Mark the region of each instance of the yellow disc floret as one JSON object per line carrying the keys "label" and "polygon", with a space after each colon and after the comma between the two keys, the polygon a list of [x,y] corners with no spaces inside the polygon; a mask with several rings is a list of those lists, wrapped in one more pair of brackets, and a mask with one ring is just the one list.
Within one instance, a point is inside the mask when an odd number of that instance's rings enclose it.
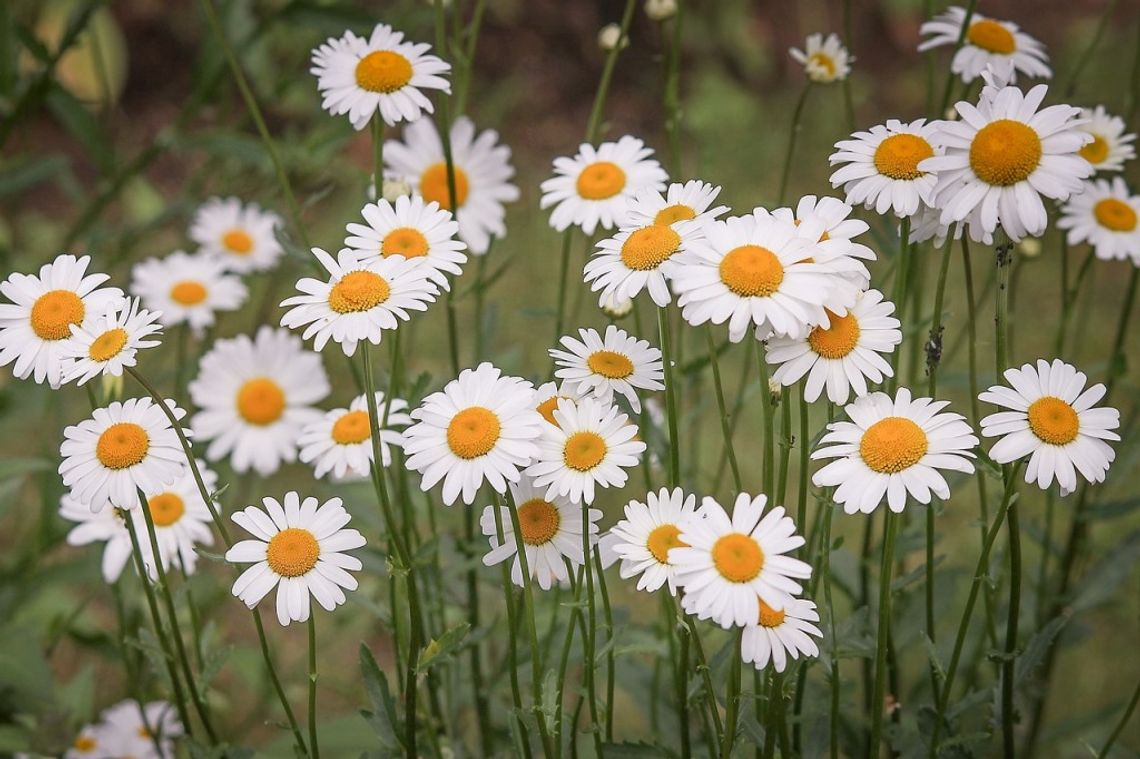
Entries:
{"label": "yellow disc floret", "polygon": [[763,600],[759,600],[759,612],[758,623],[762,626],[771,628],[778,627],[783,624],[786,617],[785,611],[781,610],[776,610],[766,604]]}
{"label": "yellow disc floret", "polygon": [[694,209],[689,206],[682,204],[675,204],[666,207],[657,212],[654,219],[654,223],[660,225],[669,225],[681,221],[694,219],[696,216]]}
{"label": "yellow disc floret", "polygon": [[88,355],[91,360],[98,362],[104,362],[108,361],[120,353],[128,341],[128,333],[122,327],[117,327],[103,333],[92,342],[88,350]]}
{"label": "yellow disc floret", "polygon": [[1096,203],[1093,210],[1098,224],[1107,229],[1117,232],[1129,232],[1135,229],[1137,225],[1137,213],[1130,205],[1116,198],[1104,198]]}
{"label": "yellow disc floret", "polygon": [[989,19],[982,19],[971,24],[967,34],[967,39],[972,45],[992,53],[1008,55],[1016,50],[1015,38],[1009,30],[999,22]]}
{"label": "yellow disc floret", "polygon": [[1093,140],[1085,145],[1078,151],[1080,156],[1084,158],[1095,166],[1105,161],[1109,155],[1109,144],[1105,138],[1100,135],[1093,135]]}
{"label": "yellow disc floret", "polygon": [[564,445],[564,463],[568,468],[581,472],[589,471],[598,465],[606,457],[607,447],[605,440],[598,433],[584,431],[575,433],[569,436]]}
{"label": "yellow disc floret", "polygon": [[719,264],[719,272],[721,280],[730,291],[742,297],[768,297],[777,291],[784,278],[784,269],[778,257],[771,251],[761,246],[749,244],[734,248],[726,254]]}
{"label": "yellow disc floret", "polygon": [[615,196],[624,189],[627,179],[624,170],[615,163],[607,161],[599,161],[586,166],[578,176],[576,185],[578,194],[583,198],[589,200],[603,200]]}
{"label": "yellow disc floret", "polygon": [[625,379],[634,373],[634,366],[631,360],[626,356],[618,352],[607,350],[600,350],[592,353],[586,360],[587,367],[593,372],[609,379]]}
{"label": "yellow disc floret", "polygon": [[813,352],[824,358],[831,359],[840,359],[851,353],[858,343],[861,331],[858,321],[853,313],[849,312],[844,316],[840,317],[825,309],[831,325],[826,329],[821,326],[814,327],[808,337],[808,342]]}
{"label": "yellow disc floret", "polygon": [[919,462],[928,450],[928,437],[920,426],[910,419],[898,416],[885,418],[871,425],[863,434],[859,447],[860,455],[866,465],[875,472],[893,474],[908,468]]}
{"label": "yellow disc floret", "polygon": [[196,305],[206,300],[208,293],[206,288],[201,282],[190,280],[184,280],[176,283],[171,289],[170,294],[171,299],[180,305],[185,306],[191,306]]}
{"label": "yellow disc floret", "polygon": [[243,230],[234,228],[224,234],[222,240],[224,247],[232,253],[243,256],[249,254],[253,248],[253,241],[251,236]]}
{"label": "yellow disc floret", "polygon": [[[450,188],[448,182],[446,162],[439,162],[428,167],[420,177],[420,193],[425,201],[438,203],[442,209],[452,210]],[[458,206],[462,207],[467,199],[469,191],[469,179],[466,173],[456,165],[453,169],[456,201]]]}
{"label": "yellow disc floret", "polygon": [[715,568],[722,577],[733,583],[747,583],[758,577],[764,566],[765,556],[760,546],[754,538],[742,533],[730,533],[721,537],[714,543],[711,552]]}
{"label": "yellow disc floret", "polygon": [[934,152],[929,142],[920,136],[911,134],[894,134],[883,140],[876,149],[873,159],[876,170],[881,174],[895,180],[913,180],[923,176],[925,172],[919,170],[918,165],[921,161],[932,156]]}
{"label": "yellow disc floret", "polygon": [[402,55],[393,51],[383,50],[371,52],[358,61],[355,70],[355,79],[359,87],[370,92],[387,94],[397,91],[409,83],[413,75],[413,71],[410,61]]}
{"label": "yellow disc floret", "polygon": [[37,298],[32,307],[30,317],[31,328],[38,337],[46,341],[53,341],[65,339],[71,336],[70,326],[81,324],[85,314],[85,305],[76,293],[70,290],[57,289],[45,293]]}
{"label": "yellow disc floret", "polygon": [[1079,416],[1070,404],[1055,396],[1044,396],[1031,403],[1027,412],[1030,429],[1039,439],[1048,444],[1061,446],[1069,443],[1077,438],[1080,429]]}
{"label": "yellow disc floret", "polygon": [[179,521],[185,512],[185,505],[183,500],[178,494],[171,492],[164,492],[148,498],[148,507],[155,525],[159,527],[168,527]]}
{"label": "yellow disc floret", "polygon": [[115,470],[121,470],[138,464],[146,457],[150,443],[149,435],[143,427],[133,422],[120,422],[111,425],[101,433],[96,445],[96,457],[103,466]]}
{"label": "yellow disc floret", "polygon": [[331,431],[331,435],[334,441],[341,445],[357,444],[369,439],[370,435],[370,422],[368,413],[362,410],[354,410],[346,413],[335,421]]}
{"label": "yellow disc floret", "polygon": [[458,457],[464,459],[473,459],[484,455],[491,451],[499,439],[501,431],[500,419],[489,409],[477,405],[462,410],[453,417],[447,428],[447,443],[452,452]]}
{"label": "yellow disc floret", "polygon": [[320,555],[320,546],[313,533],[306,529],[292,527],[278,532],[269,542],[267,548],[267,563],[274,572],[280,576],[290,578],[303,576],[316,565]]}
{"label": "yellow disc floret", "polygon": [[639,271],[654,270],[673,255],[677,250],[681,241],[680,235],[667,225],[656,224],[633,231],[622,245],[620,254],[623,263],[632,270]]}
{"label": "yellow disc floret", "polygon": [[561,514],[555,506],[539,497],[526,502],[517,508],[522,541],[528,545],[542,545],[552,540],[557,533],[561,523]]}
{"label": "yellow disc floret", "polygon": [[1013,185],[1026,180],[1036,169],[1042,157],[1042,143],[1036,131],[1025,123],[1009,119],[1001,119],[992,122],[981,128],[974,137],[969,150],[969,162],[976,176],[987,184],[1004,187]]}
{"label": "yellow disc floret", "polygon": [[413,258],[425,256],[429,248],[429,242],[420,230],[410,227],[401,227],[392,230],[385,236],[381,244],[381,255],[385,257],[393,255],[398,255],[408,258]]}
{"label": "yellow disc floret", "polygon": [[657,561],[662,564],[668,564],[668,553],[670,549],[689,546],[683,541],[679,539],[680,530],[675,524],[663,524],[653,529],[648,535],[646,547]]}
{"label": "yellow disc floret", "polygon": [[366,311],[383,303],[390,297],[391,291],[390,285],[382,276],[369,271],[359,270],[346,273],[330,290],[328,296],[329,308],[338,313],[349,313]]}
{"label": "yellow disc floret", "polygon": [[236,399],[237,410],[243,419],[250,424],[265,426],[277,421],[283,415],[286,405],[286,397],[279,384],[267,377],[258,377],[245,382],[238,391]]}

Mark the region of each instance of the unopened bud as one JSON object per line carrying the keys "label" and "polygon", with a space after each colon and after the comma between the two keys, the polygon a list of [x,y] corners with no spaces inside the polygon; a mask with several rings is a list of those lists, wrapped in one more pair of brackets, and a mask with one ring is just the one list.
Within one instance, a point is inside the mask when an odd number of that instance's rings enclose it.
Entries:
{"label": "unopened bud", "polygon": [[644,7],[644,11],[649,18],[655,21],[663,21],[675,15],[678,9],[677,0],[646,0]]}
{"label": "unopened bud", "polygon": [[607,51],[611,51],[618,47],[620,42],[620,48],[628,47],[629,41],[628,37],[622,36],[620,26],[615,23],[610,23],[603,27],[598,34],[598,44],[601,49]]}

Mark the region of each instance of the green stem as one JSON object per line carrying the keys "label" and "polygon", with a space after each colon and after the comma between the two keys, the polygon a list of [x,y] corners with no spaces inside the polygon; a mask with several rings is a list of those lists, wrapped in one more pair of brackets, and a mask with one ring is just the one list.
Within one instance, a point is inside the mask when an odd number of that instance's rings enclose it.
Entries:
{"label": "green stem", "polygon": [[[504,562],[500,565],[506,606],[509,639],[508,656],[508,666],[515,720],[520,734],[525,756],[529,759],[531,755],[530,742],[527,726],[523,714],[521,691],[518,678],[517,654],[516,613],[514,592],[510,579],[510,562]],[[501,510],[497,505],[493,510],[495,520],[497,537],[500,546],[504,543],[504,534]]]}
{"label": "green stem", "polygon": [[619,42],[608,52],[587,125],[585,142],[592,143],[598,138],[603,113],[618,56],[622,48],[621,41],[627,39],[630,26],[637,0],[627,0],[620,24]]}
{"label": "green stem", "polygon": [[666,309],[658,307],[658,326],[661,345],[665,385],[665,396],[669,435],[669,480],[671,488],[679,485],[680,477],[679,452],[679,437],[678,433],[676,388],[671,357],[671,336],[669,322]]}
{"label": "green stem", "polygon": [[284,710],[292,732],[296,748],[300,750],[302,755],[307,755],[308,751],[298,722],[289,703],[274,664],[259,609],[255,607],[251,612],[255,625],[263,658],[273,687]]}
{"label": "green stem", "polygon": [[1123,714],[1097,755],[1102,759],[1109,756],[1109,753],[1121,733],[1130,720],[1137,707],[1140,702],[1140,681],[1139,679],[1135,688]]}
{"label": "green stem", "polygon": [[767,347],[764,343],[757,351],[761,399],[762,421],[764,431],[763,444],[763,463],[762,472],[763,492],[769,495],[773,494],[775,471],[775,444],[773,395],[769,388],[769,376],[766,358]]}
{"label": "green stem", "polygon": [[784,505],[787,488],[787,479],[791,450],[793,444],[791,420],[791,404],[786,396],[781,398],[781,435],[778,477],[774,503],[780,505]]}
{"label": "green stem", "polygon": [[838,759],[839,726],[840,676],[836,627],[831,578],[832,526],[833,506],[827,506],[824,522],[824,542],[821,548],[824,557],[823,578],[824,594],[828,617],[828,628],[830,636],[830,664],[829,683],[830,699],[829,722],[829,751],[831,759]]}
{"label": "green stem", "polygon": [[806,381],[800,384],[799,403],[799,432],[800,442],[799,475],[797,495],[797,525],[800,530],[805,530],[807,521],[807,499],[809,490],[810,454],[809,437],[810,407],[805,396],[806,388]]}
{"label": "green stem", "polygon": [[594,588],[593,559],[593,548],[589,526],[589,504],[583,503],[581,507],[581,522],[583,561],[587,599],[587,611],[586,628],[583,632],[583,673],[585,681],[585,696],[588,700],[589,727],[593,738],[595,750],[598,756],[602,756],[602,736],[599,726],[597,707],[596,680],[596,601]]}
{"label": "green stem", "polygon": [[683,159],[681,129],[682,120],[679,91],[681,56],[681,47],[684,7],[684,0],[677,0],[676,12],[672,20],[672,33],[671,42],[666,59],[666,75],[663,99],[665,114],[665,123],[670,149],[672,175],[679,178],[683,177],[682,164]]}
{"label": "green stem", "polygon": [[[485,689],[480,647],[477,643],[470,646],[471,686],[475,705],[481,745],[484,757],[493,753],[488,699]],[[471,566],[466,575],[467,609],[468,623],[472,631],[480,630],[480,605],[475,554],[473,550],[476,538],[475,532],[476,510],[467,507],[464,511],[464,532],[465,544],[464,551]],[[508,624],[513,618],[513,605],[508,598]],[[512,666],[512,676],[517,689],[517,679]],[[511,657],[515,655],[514,645],[512,640]],[[525,724],[522,730],[525,736]]]}
{"label": "green stem", "polygon": [[600,551],[594,551],[595,569],[603,605],[603,617],[606,634],[607,654],[606,703],[605,726],[605,739],[607,743],[613,743],[614,701],[614,696],[616,688],[616,652],[613,639],[614,635],[613,613],[601,559]]}
{"label": "green stem", "polygon": [[563,234],[560,256],[560,267],[557,311],[554,334],[552,344],[557,346],[564,333],[566,305],[569,280],[568,276],[571,244],[574,228],[570,227]]}
{"label": "green stem", "polygon": [[711,322],[705,328],[707,341],[709,360],[712,370],[716,400],[718,407],[720,423],[724,444],[724,451],[730,467],[736,492],[743,491],[742,480],[734,448],[730,417],[726,406],[719,363],[718,351],[714,340]]}
{"label": "green stem", "polygon": [[315,614],[311,612],[308,621],[308,644],[309,666],[308,707],[309,741],[310,752],[313,759],[319,759],[319,751],[316,706],[316,694],[318,675],[317,668],[316,645]]}
{"label": "green stem", "polygon": [[874,680],[871,702],[871,710],[872,718],[869,751],[869,756],[879,756],[884,712],[887,660],[887,644],[890,633],[891,579],[894,566],[894,548],[897,529],[897,518],[893,511],[887,509],[885,514],[884,531],[880,576],[879,601]]}
{"label": "green stem", "polygon": [[721,748],[721,759],[729,759],[732,754],[737,729],[740,695],[742,660],[742,643],[743,627],[738,627],[734,633],[735,642],[728,665],[729,669],[725,703],[726,713]]}
{"label": "green stem", "polygon": [[1014,683],[1020,602],[1022,561],[1018,512],[1017,503],[1010,505],[1007,515],[1009,544],[1009,559],[1011,568],[1009,606],[1002,670],[1001,699],[1003,750],[1006,759],[1012,759],[1016,756],[1014,726]]}
{"label": "green stem", "polygon": [[1108,0],[1093,37],[1082,53],[1072,70],[1068,81],[1063,91],[1066,100],[1071,99],[1075,93],[1081,75],[1091,59],[1093,54],[1100,43],[1110,21],[1117,4],[1117,0]]}
{"label": "green stem", "polygon": [[[911,220],[908,216],[901,221],[898,257],[897,263],[895,267],[893,301],[896,307],[896,315],[905,326],[907,305],[906,292],[908,273],[911,262],[911,257],[909,249],[909,240]],[[887,383],[889,390],[893,395],[899,384],[900,361],[903,347],[900,343],[890,357],[890,362],[892,374]],[[902,335],[905,341],[905,328]]]}
{"label": "green stem", "polygon": [[794,108],[789,138],[780,180],[777,204],[782,205],[786,196],[787,187],[793,158],[800,128],[802,116],[804,109],[812,84],[810,79],[804,86]]}

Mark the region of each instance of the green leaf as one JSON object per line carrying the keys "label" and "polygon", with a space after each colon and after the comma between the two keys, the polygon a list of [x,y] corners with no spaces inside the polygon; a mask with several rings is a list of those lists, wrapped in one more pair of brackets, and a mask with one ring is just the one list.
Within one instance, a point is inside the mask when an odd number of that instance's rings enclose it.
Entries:
{"label": "green leaf", "polygon": [[431,667],[448,660],[461,648],[465,637],[470,629],[470,624],[462,623],[446,631],[446,632],[437,639],[430,640],[420,653],[416,668],[417,675],[426,673]]}
{"label": "green leaf", "polygon": [[360,664],[365,687],[372,710],[360,712],[372,727],[383,748],[391,752],[400,752],[403,748],[402,731],[386,676],[378,666],[373,655],[368,647],[363,642],[360,647]]}
{"label": "green leaf", "polygon": [[1014,666],[1014,679],[1015,685],[1021,684],[1043,660],[1058,635],[1068,621],[1068,616],[1061,616],[1050,621],[1029,640],[1021,654],[1017,656]]}

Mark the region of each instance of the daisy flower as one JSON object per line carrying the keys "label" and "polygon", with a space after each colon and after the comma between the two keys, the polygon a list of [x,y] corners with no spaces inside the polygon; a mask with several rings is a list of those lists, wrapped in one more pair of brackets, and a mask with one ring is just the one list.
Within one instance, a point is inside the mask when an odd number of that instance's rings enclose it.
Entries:
{"label": "daisy flower", "polygon": [[1121,171],[1125,162],[1134,158],[1136,154],[1135,146],[1130,144],[1136,140],[1136,134],[1125,134],[1126,124],[1122,118],[1108,114],[1103,106],[1098,106],[1094,109],[1082,109],[1081,118],[1085,121],[1079,128],[1092,136],[1092,140],[1079,150],[1080,155],[1091,163],[1095,172]]}
{"label": "daisy flower", "polygon": [[1026,236],[1040,236],[1046,228],[1047,215],[1041,196],[1060,201],[1082,188],[1081,180],[1092,173],[1092,166],[1077,153],[1090,137],[1079,129],[1078,109],[1064,104],[1038,109],[1047,92],[1046,85],[1038,85],[1025,94],[1015,87],[1005,87],[991,97],[983,97],[976,107],[961,101],[955,106],[962,120],[938,122],[936,141],[945,146],[945,154],[925,159],[918,168],[937,173],[933,205],[942,210],[940,221],[944,224],[966,220],[975,209],[980,209],[978,222],[986,232],[993,232],[999,224],[1014,242]]}
{"label": "daisy flower", "polygon": [[498,368],[486,362],[473,369],[465,369],[442,390],[431,394],[409,415],[417,422],[404,431],[406,467],[422,474],[421,488],[426,491],[443,480],[443,501],[450,506],[461,495],[465,504],[471,504],[485,479],[499,493],[506,492],[507,482],[517,482],[523,469],[538,455],[537,439],[545,422],[533,406],[534,389],[530,382],[517,377],[503,376]]}
{"label": "daisy flower", "polygon": [[829,83],[845,80],[851,70],[850,63],[854,61],[835,33],[829,34],[825,40],[820,32],[807,36],[804,51],[792,47],[789,52],[793,59],[802,64],[810,81],[820,83]]}
{"label": "daisy flower", "polygon": [[451,71],[451,65],[436,56],[428,53],[432,46],[424,43],[405,42],[403,33],[395,31],[389,25],[377,23],[369,38],[359,37],[349,30],[341,38],[331,38],[312,52],[310,73],[317,77],[323,108],[333,115],[347,115],[354,128],[361,131],[376,113],[390,126],[402,121],[415,122],[422,113],[433,113],[433,104],[422,90],[439,90],[450,95],[450,83],[443,77]]}
{"label": "daisy flower", "polygon": [[283,225],[279,214],[264,210],[254,203],[243,204],[238,198],[211,198],[197,210],[190,225],[189,238],[199,245],[201,254],[217,257],[227,269],[241,274],[272,269],[284,252],[274,232]]}
{"label": "daisy flower", "polygon": [[977,207],[961,222],[942,223],[939,209],[922,204],[912,219],[909,236],[910,243],[933,241],[936,248],[941,248],[952,231],[954,240],[960,240],[964,233],[968,232],[970,240],[989,246],[993,245],[993,233],[984,229],[981,223],[981,208]]}
{"label": "daisy flower", "polygon": [[200,410],[191,420],[191,426],[200,440],[210,441],[205,457],[213,462],[229,455],[233,468],[240,473],[252,469],[264,477],[274,473],[282,464],[296,461],[299,434],[305,425],[321,418],[321,412],[313,406],[327,396],[330,388],[320,356],[305,349],[300,340],[286,331],[263,325],[252,340],[247,334],[216,341],[200,362],[198,375],[188,386],[191,399]]}
{"label": "daisy flower", "polygon": [[784,387],[791,386],[806,376],[804,399],[813,403],[826,388],[829,401],[841,405],[846,404],[851,391],[860,397],[868,392],[867,380],[876,384],[893,375],[890,365],[880,354],[890,354],[902,340],[899,320],[893,316],[895,305],[885,300],[878,290],[869,290],[862,294],[853,307],[843,317],[829,312],[829,327],[815,326],[805,338],[772,337],[769,341],[766,352],[766,362],[777,367],[771,378]]}
{"label": "daisy flower", "polygon": [[1137,222],[1140,217],[1140,195],[1131,194],[1123,178],[1117,177],[1111,181],[1103,179],[1086,182],[1084,190],[1072,196],[1062,208],[1062,217],[1056,222],[1059,229],[1068,229],[1067,238],[1070,245],[1086,242],[1092,246],[1098,258],[1106,260],[1121,259],[1130,259],[1135,266],[1140,266],[1140,227]]}
{"label": "daisy flower", "polygon": [[584,266],[584,281],[592,284],[591,289],[596,292],[600,291],[599,306],[604,307],[612,301],[624,302],[638,295],[643,289],[647,290],[654,303],[663,308],[672,301],[667,281],[673,269],[675,259],[684,246],[685,241],[701,234],[701,224],[692,220],[679,220],[668,224],[653,223],[636,227],[623,227],[615,236],[599,241],[597,250]]}
{"label": "daisy flower", "polygon": [[[548,590],[556,584],[568,583],[570,578],[566,562],[575,568],[583,565],[582,511],[586,506],[573,503],[565,497],[548,497],[525,476],[519,481],[510,485],[531,579],[536,580],[542,590]],[[487,505],[481,514],[480,527],[490,544],[490,550],[482,557],[485,566],[494,566],[512,558],[511,579],[516,586],[523,586],[523,580],[509,506],[501,506],[497,522],[494,505]],[[591,545],[595,542],[602,511],[595,509],[588,509],[586,513]],[[502,530],[502,539],[499,538],[499,522]]]}
{"label": "daisy flower", "polygon": [[1063,495],[1076,490],[1078,473],[1090,483],[1102,483],[1116,454],[1106,441],[1118,441],[1119,410],[1109,407],[1094,407],[1107,393],[1102,383],[1085,389],[1087,376],[1072,366],[1055,358],[1051,364],[1039,358],[1035,367],[1030,364],[1005,370],[1004,376],[1010,387],[996,385],[978,395],[980,400],[1008,409],[985,417],[981,421],[983,437],[1001,437],[990,450],[990,455],[997,463],[1004,464],[1029,456],[1025,480],[1046,490],[1056,478]]}
{"label": "daisy flower", "polygon": [[646,147],[643,141],[631,136],[625,136],[616,142],[606,142],[597,147],[583,143],[573,158],[560,157],[554,160],[555,176],[542,182],[540,208],[555,207],[550,217],[550,226],[560,232],[573,225],[580,226],[585,234],[592,235],[599,225],[606,230],[612,229],[623,222],[630,201],[645,189],[666,190],[667,174],[657,161],[651,158],[653,150]]}
{"label": "daisy flower", "polygon": [[297,288],[302,294],[285,299],[280,306],[291,307],[282,317],[281,325],[291,328],[305,327],[302,339],[314,338],[314,348],[320,352],[330,339],[340,344],[345,354],[352,357],[359,341],[366,340],[377,346],[381,342],[382,331],[397,329],[400,320],[410,320],[410,311],[424,311],[440,292],[431,280],[435,270],[403,256],[381,257],[369,263],[363,263],[358,252],[346,249],[340,251],[336,260],[320,248],[313,248],[314,255],[331,276],[327,282],[307,277],[298,281]]}
{"label": "daisy flower", "polygon": [[759,598],[759,616],[744,628],[741,648],[743,661],[754,665],[757,670],[764,670],[770,661],[777,672],[783,672],[787,666],[789,654],[794,659],[798,659],[801,653],[806,657],[816,657],[819,653],[818,646],[811,636],[822,638],[822,632],[816,625],[820,619],[815,603],[804,599],[794,598],[781,610],[775,610]]}
{"label": "daisy flower", "polygon": [[[140,506],[138,490],[148,493],[160,492],[174,484],[186,471],[184,453],[178,438],[165,413],[147,398],[111,403],[108,407],[96,409],[90,418],[65,429],[60,451],[62,459],[59,469],[64,485],[69,488],[73,497],[95,509],[103,509],[108,504],[126,510]],[[171,400],[166,400],[167,407],[177,420],[187,413]]]}
{"label": "daisy flower", "polygon": [[651,346],[648,341],[638,339],[613,325],[608,325],[604,338],[594,329],[579,329],[580,341],[571,336],[563,336],[560,342],[568,350],[552,349],[548,350],[558,366],[555,376],[563,380],[564,386],[581,395],[589,394],[608,403],[612,401],[615,392],[625,397],[637,414],[641,411],[641,404],[637,394],[638,389],[653,391],[664,389],[663,379],[664,375],[661,351]]}
{"label": "daisy flower", "polygon": [[[475,255],[485,254],[490,248],[492,238],[503,238],[506,233],[504,204],[519,200],[519,189],[510,181],[516,172],[510,163],[511,149],[499,143],[499,134],[491,129],[477,134],[473,123],[467,116],[459,116],[452,124],[450,137],[457,209],[455,213],[459,237]],[[443,209],[451,211],[451,201],[443,146],[433,120],[422,118],[408,124],[403,133],[403,141],[389,141],[384,146],[385,167],[395,175],[408,177],[412,186],[425,201],[437,203]]]}
{"label": "daisy flower", "polygon": [[65,364],[62,379],[65,383],[76,379],[79,386],[98,375],[122,376],[124,368],[136,366],[135,354],[140,350],[158,346],[160,341],[146,338],[161,335],[160,313],[140,309],[138,299],[126,298],[118,308],[78,326],[71,325],[72,337],[61,345],[61,357]]}
{"label": "daisy flower", "polygon": [[[103,726],[98,724],[84,726],[76,736],[71,745],[63,754],[63,759],[83,759],[87,757],[94,759],[98,759],[106,754],[101,753],[109,748],[109,744],[105,744],[103,740]],[[15,753],[13,759],[32,759],[36,755],[24,753]]]}
{"label": "daisy flower", "polygon": [[676,593],[676,570],[670,559],[670,550],[687,546],[680,538],[681,525],[695,515],[696,495],[686,495],[680,488],[668,489],[662,488],[658,493],[649,492],[644,501],[632,500],[624,507],[624,518],[612,527],[609,533],[608,548],[621,559],[620,574],[624,579],[638,576],[637,589],[653,593],[666,583],[671,594]]}
{"label": "daisy flower", "polygon": [[684,183],[670,183],[664,195],[656,188],[645,188],[629,202],[623,226],[638,228],[655,224],[672,226],[682,222],[718,218],[729,210],[725,205],[712,206],[722,188],[699,180],[690,180]]}
{"label": "daisy flower", "polygon": [[294,621],[308,621],[310,614],[310,594],[326,611],[332,611],[346,600],[344,591],[357,589],[357,580],[348,572],[362,569],[362,561],[344,552],[363,547],[367,541],[357,530],[345,528],[351,519],[340,498],[333,498],[321,504],[315,496],[301,499],[296,491],[289,491],[280,502],[270,496],[262,499],[264,509],[250,506],[232,515],[233,521],[255,537],[237,542],[225,554],[226,562],[253,565],[241,574],[232,586],[232,594],[252,609],[276,586],[276,610],[278,620],[283,627]]}
{"label": "daisy flower", "polygon": [[168,328],[185,322],[198,335],[215,323],[215,311],[235,311],[243,305],[248,295],[248,290],[239,277],[226,272],[226,263],[219,258],[177,251],[163,258],[150,258],[135,264],[132,270],[131,293],[140,297],[147,309],[161,313],[160,322]]}
{"label": "daisy flower", "polygon": [[462,251],[467,247],[463,242],[453,239],[459,227],[449,211],[441,209],[435,201],[426,203],[423,198],[401,196],[392,204],[385,200],[365,205],[361,212],[367,224],[349,223],[346,228],[349,235],[344,245],[357,253],[357,260],[366,264],[391,256],[399,256],[425,264],[429,269],[429,279],[444,290],[451,289],[447,274],[459,275],[468,257]]}
{"label": "daisy flower", "polygon": [[[314,466],[314,476],[319,479],[331,472],[334,478],[339,479],[349,476],[362,478],[368,476],[373,456],[370,420],[366,395],[360,395],[352,401],[348,408],[339,408],[326,412],[322,418],[309,423],[302,430],[298,441],[300,462]],[[405,412],[409,405],[404,400],[394,399],[388,408],[383,392],[376,391],[375,396],[380,433],[380,447],[383,467],[388,467],[392,460],[390,446],[403,447],[404,437],[396,428],[411,424],[412,418]]]}
{"label": "daisy flower", "polygon": [[[100,757],[137,757],[141,759],[163,759],[176,756],[173,740],[183,735],[184,729],[172,704],[162,701],[149,702],[140,709],[139,702],[132,700],[124,700],[102,712],[97,728],[100,740]],[[161,753],[155,748],[155,735],[161,748]]]}
{"label": "daisy flower", "polygon": [[647,445],[636,438],[637,428],[617,407],[587,396],[576,403],[560,399],[554,416],[559,426],[543,425],[536,460],[527,470],[537,488],[545,487],[548,499],[567,495],[572,502],[593,503],[595,496],[595,486],[620,488],[625,485],[628,476],[625,470],[636,465]]}
{"label": "daisy flower", "polygon": [[0,285],[0,292],[12,303],[0,304],[0,367],[14,362],[13,374],[21,380],[31,375],[36,383],[48,382],[53,389],[61,384],[63,369],[62,347],[72,335],[71,328],[118,307],[123,297],[122,290],[100,287],[110,276],[100,273],[86,274],[90,256],[78,258],[69,254],[62,254],[40,268],[38,275],[12,273]]}
{"label": "daisy flower", "polygon": [[962,27],[966,20],[966,10],[952,5],[945,12],[921,25],[920,34],[930,36],[918,45],[919,52],[943,46],[956,46],[961,37],[963,42],[951,61],[951,71],[961,76],[964,82],[969,83],[979,77],[990,64],[996,67],[1011,63],[1014,70],[1031,77],[1048,79],[1052,76],[1043,44],[1021,31],[1016,23],[989,18],[975,11],[970,17],[970,25],[963,39]]}
{"label": "daisy flower", "polygon": [[851,421],[840,421],[829,424],[818,448],[810,454],[813,460],[836,458],[813,475],[813,483],[820,487],[838,486],[833,496],[835,502],[843,505],[846,513],[872,513],[885,497],[892,512],[902,513],[909,494],[920,503],[930,504],[932,494],[943,500],[950,497],[949,487],[940,470],[951,470],[970,474],[974,472],[972,448],[979,443],[962,415],[942,412],[949,402],[925,398],[912,399],[909,389],[899,388],[894,399],[880,391],[858,398],[844,409]]}
{"label": "daisy flower", "polygon": [[725,628],[756,624],[758,597],[773,609],[782,610],[794,603],[793,595],[803,591],[797,580],[810,578],[812,566],[785,554],[805,544],[804,538],[795,534],[795,526],[783,507],[774,507],[765,514],[767,496],[742,493],[737,496],[731,518],[715,499],[706,496],[694,515],[682,523],[679,538],[686,545],[669,550],[669,559],[675,568],[677,585],[685,592],[681,603],[685,611],[716,623]]}
{"label": "daisy flower", "polygon": [[932,140],[937,127],[920,118],[908,124],[892,118],[883,125],[872,126],[868,131],[855,132],[850,139],[836,142],[836,152],[829,157],[830,166],[843,165],[829,177],[833,187],[843,186],[847,201],[850,205],[861,205],[882,215],[891,210],[897,217],[909,217],[916,213],[921,203],[930,203],[936,178],[932,173],[918,169],[918,164],[936,153]]}
{"label": "daisy flower", "polygon": [[548,382],[539,386],[532,400],[535,409],[549,424],[557,426],[558,423],[554,416],[554,412],[557,408],[560,400],[566,400],[576,404],[582,396],[577,387],[564,382],[560,385],[554,382]]}

